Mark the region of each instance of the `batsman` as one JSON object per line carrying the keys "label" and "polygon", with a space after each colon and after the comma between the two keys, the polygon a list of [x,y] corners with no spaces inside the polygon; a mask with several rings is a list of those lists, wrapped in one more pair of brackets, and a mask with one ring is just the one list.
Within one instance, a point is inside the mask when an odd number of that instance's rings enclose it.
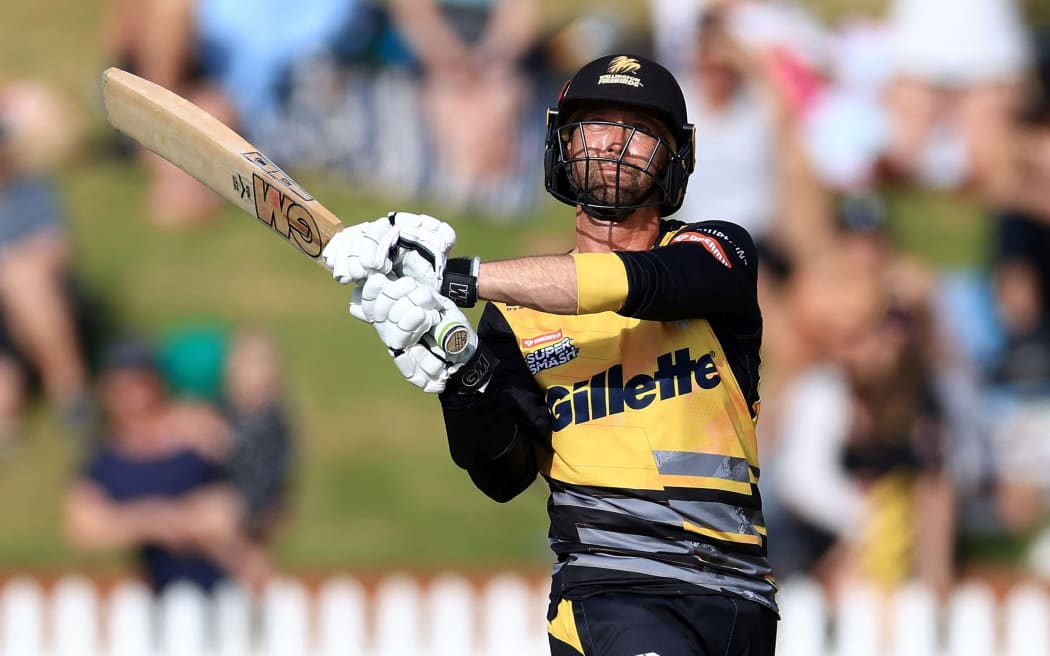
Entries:
{"label": "batsman", "polygon": [[[694,134],[679,84],[667,69],[641,56],[605,56],[583,66],[564,86],[555,106],[548,110],[545,146],[545,187],[555,198],[575,208],[576,247],[570,252],[497,261],[448,257],[456,235],[449,225],[429,216],[400,212],[338,232],[322,253],[337,280],[355,285],[349,312],[374,326],[401,373],[413,384],[439,397],[452,459],[484,494],[501,503],[517,496],[541,474],[549,486],[550,546],[555,555],[547,627],[552,656],[773,656],[778,616],[761,506],[755,426],[759,412],[759,356],[763,324],[757,298],[757,251],[746,230],[728,221],[710,220],[688,223],[664,218],[680,208],[694,164]],[[468,307],[487,300],[476,331],[464,331],[465,343],[445,350],[430,330],[451,318],[470,326],[459,307]]]}

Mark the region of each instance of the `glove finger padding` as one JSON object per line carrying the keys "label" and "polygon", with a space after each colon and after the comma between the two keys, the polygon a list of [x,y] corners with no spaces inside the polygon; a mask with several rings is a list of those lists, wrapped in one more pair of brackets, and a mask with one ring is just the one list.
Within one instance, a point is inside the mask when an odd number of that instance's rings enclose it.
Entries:
{"label": "glove finger padding", "polygon": [[373,321],[377,323],[387,321],[394,304],[399,300],[410,295],[420,288],[420,283],[410,278],[401,277],[384,282],[376,282],[378,289],[372,307],[372,313]]}
{"label": "glove finger padding", "polygon": [[413,345],[402,351],[390,350],[390,354],[402,375],[411,383],[429,393],[439,393],[444,391],[448,379],[451,373],[446,362],[423,343]]}
{"label": "glove finger padding", "polygon": [[393,267],[400,275],[412,278],[437,291],[440,290],[446,259],[438,257],[433,261],[415,249],[402,249],[395,256],[395,261]]}
{"label": "glove finger padding", "polygon": [[417,214],[406,212],[394,212],[391,224],[401,229],[416,232],[425,232],[434,234],[437,239],[451,247],[456,242],[456,234],[451,225],[432,216],[425,214]]}
{"label": "glove finger padding", "polygon": [[332,272],[333,277],[342,284],[364,281],[371,273],[389,273],[394,265],[389,255],[400,237],[400,230],[391,224],[387,216],[374,221],[345,228],[331,238],[322,253],[322,259]]}
{"label": "glove finger padding", "polygon": [[359,255],[362,266],[370,272],[390,273],[392,269],[391,253],[400,237],[400,229],[395,226],[390,226],[388,222],[379,219],[369,224],[365,232],[366,238],[374,242],[374,246],[364,245]]}
{"label": "glove finger padding", "polygon": [[349,311],[352,316],[367,323],[375,323],[375,304],[384,287],[391,282],[389,276],[379,273],[371,275],[360,285],[352,293]]}
{"label": "glove finger padding", "polygon": [[332,272],[333,277],[341,284],[346,284],[355,281],[351,268],[348,243],[354,238],[352,228],[347,228],[332,236],[322,253],[322,257],[325,264]]}
{"label": "glove finger padding", "polygon": [[450,225],[429,215],[397,212],[392,215],[392,222],[399,230],[392,267],[397,275],[411,277],[424,283],[434,290],[439,290],[448,255],[456,240],[455,231]]}
{"label": "glove finger padding", "polygon": [[400,278],[384,285],[374,304],[373,320],[377,331],[385,344],[392,349],[403,349],[417,343],[427,332],[441,321],[438,297],[433,290],[410,278]]}

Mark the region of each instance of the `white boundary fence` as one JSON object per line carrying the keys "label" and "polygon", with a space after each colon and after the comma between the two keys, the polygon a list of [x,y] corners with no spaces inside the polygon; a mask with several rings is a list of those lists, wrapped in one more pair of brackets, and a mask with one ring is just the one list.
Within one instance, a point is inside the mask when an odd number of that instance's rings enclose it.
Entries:
{"label": "white boundary fence", "polygon": [[[153,598],[141,584],[126,581],[101,594],[86,578],[66,577],[45,588],[31,579],[13,578],[0,588],[0,656],[540,656],[548,654],[545,629],[546,585],[511,574],[495,576],[478,584],[450,573],[423,583],[407,576],[391,575],[369,589],[353,578],[332,578],[311,589],[292,579],[274,582],[255,603],[233,588],[222,590],[210,601],[190,587],[176,587],[160,598]],[[831,605],[815,584],[795,580],[782,587],[778,656],[1050,656],[1050,598],[1044,585],[1020,584],[1000,599],[984,586],[963,583],[942,603],[925,589],[909,585],[882,597],[858,588]]]}

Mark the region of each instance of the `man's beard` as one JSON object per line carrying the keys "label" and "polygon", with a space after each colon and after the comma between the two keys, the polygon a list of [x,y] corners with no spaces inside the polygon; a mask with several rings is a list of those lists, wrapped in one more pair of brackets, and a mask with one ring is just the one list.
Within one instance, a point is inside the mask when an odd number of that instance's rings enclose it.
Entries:
{"label": "man's beard", "polygon": [[600,168],[602,164],[611,164],[613,160],[590,159],[584,158],[572,162],[573,180],[583,193],[598,204],[612,206],[621,206],[640,205],[650,197],[657,181],[655,176],[635,166],[620,162],[614,170]]}

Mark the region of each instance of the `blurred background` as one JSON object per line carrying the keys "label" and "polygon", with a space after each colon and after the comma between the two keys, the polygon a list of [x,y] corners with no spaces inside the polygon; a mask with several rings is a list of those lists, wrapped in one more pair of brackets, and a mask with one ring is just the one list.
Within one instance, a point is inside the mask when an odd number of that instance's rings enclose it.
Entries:
{"label": "blurred background", "polygon": [[504,507],[482,497],[448,459],[437,404],[402,381],[367,327],[347,316],[348,290],[179,171],[140,151],[104,124],[99,74],[114,64],[160,83],[207,108],[257,145],[349,224],[369,220],[395,209],[432,213],[458,229],[457,253],[493,258],[563,250],[571,244],[570,211],[542,193],[543,112],[576,67],[612,50],[647,54],[671,68],[683,82],[697,134],[697,165],[678,219],[731,219],[750,229],[761,249],[760,293],[766,322],[760,436],[770,555],[779,578],[816,580],[830,596],[859,581],[888,591],[915,580],[944,596],[962,582],[980,581],[998,589],[1050,578],[1050,60],[1050,3],[1045,0],[646,0],[565,3],[548,0],[309,0],[45,0],[5,4],[0,23],[0,560],[0,578],[24,573],[44,581],[75,571],[105,582],[139,575],[157,590],[182,579],[208,589],[227,578],[262,587],[276,572],[315,580],[340,571],[368,577],[395,570],[424,574],[450,569],[478,576],[509,570],[542,578],[547,568],[545,492],[539,484]]}

